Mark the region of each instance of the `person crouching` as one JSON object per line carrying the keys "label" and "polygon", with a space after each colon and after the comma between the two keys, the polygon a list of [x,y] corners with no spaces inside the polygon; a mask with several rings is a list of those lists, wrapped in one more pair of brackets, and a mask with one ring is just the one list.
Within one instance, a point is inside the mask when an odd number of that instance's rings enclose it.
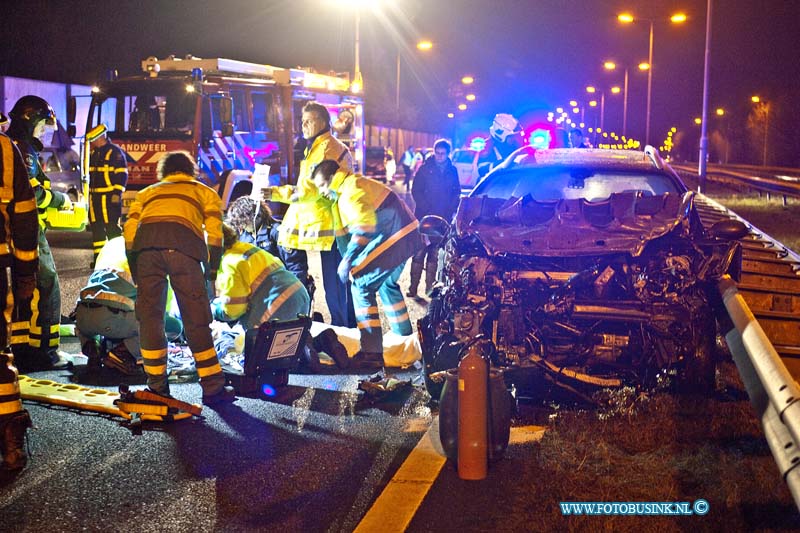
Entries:
{"label": "person crouching", "polygon": [[255,245],[241,241],[235,229],[223,223],[223,254],[216,280],[216,297],[211,304],[213,319],[227,322],[238,321],[246,330],[256,328],[261,324],[273,319],[288,320],[296,319],[299,314],[308,315],[310,308],[310,297],[305,287],[296,276],[287,270],[279,259]]}

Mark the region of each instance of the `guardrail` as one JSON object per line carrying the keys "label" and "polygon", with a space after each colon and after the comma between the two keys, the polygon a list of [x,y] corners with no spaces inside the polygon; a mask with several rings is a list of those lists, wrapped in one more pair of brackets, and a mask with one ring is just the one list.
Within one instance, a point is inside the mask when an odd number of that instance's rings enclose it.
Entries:
{"label": "guardrail", "polygon": [[717,285],[731,323],[725,338],[754,409],[761,421],[765,436],[773,456],[798,508],[800,507],[800,464],[800,389],[782,362],[775,349],[738,291],[734,282],[729,276],[725,276]]}
{"label": "guardrail", "polygon": [[[786,205],[788,197],[800,198],[800,181],[796,182],[789,181],[773,178],[767,178],[746,173],[725,169],[716,168],[708,170],[706,180],[746,187],[754,190],[766,192],[769,195],[774,194],[781,195],[783,200],[783,204]],[[682,173],[690,174],[696,178],[697,174],[696,168],[684,165],[671,165],[673,169]]]}

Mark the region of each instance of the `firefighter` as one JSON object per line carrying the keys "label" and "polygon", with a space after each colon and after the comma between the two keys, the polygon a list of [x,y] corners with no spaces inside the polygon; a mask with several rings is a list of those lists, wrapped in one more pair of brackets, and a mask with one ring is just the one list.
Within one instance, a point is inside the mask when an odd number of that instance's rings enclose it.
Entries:
{"label": "firefighter", "polygon": [[121,235],[120,219],[122,207],[122,196],[127,182],[128,174],[126,157],[121,148],[108,140],[106,126],[99,125],[87,134],[91,141],[92,149],[89,164],[89,219],[93,243],[93,259],[91,265],[93,269],[98,255],[106,241]]}
{"label": "firefighter", "polygon": [[496,114],[490,127],[490,137],[485,147],[486,153],[486,162],[479,165],[479,176],[483,176],[501,163],[514,151],[522,146],[522,137],[523,131],[517,119],[513,115],[502,113]]}
{"label": "firefighter", "polygon": [[167,276],[174,291],[180,310],[188,343],[193,355],[203,391],[203,404],[213,405],[235,401],[235,390],[227,385],[215,350],[209,325],[212,319],[206,283],[214,281],[220,262],[222,247],[221,199],[213,190],[197,180],[198,168],[192,156],[182,150],[166,154],[159,162],[157,168],[158,182],[136,193],[123,229],[131,274],[138,287],[135,310],[140,326],[141,351],[149,388],[157,394],[169,395],[167,376],[167,343],[164,320],[167,297]]}
{"label": "firefighter", "polygon": [[39,259],[36,286],[32,298],[17,300],[12,327],[11,343],[20,372],[64,367],[69,363],[58,349],[60,341],[59,333],[61,313],[61,297],[59,281],[50,249],[45,234],[46,208],[70,209],[72,204],[67,195],[50,189],[50,181],[42,169],[38,155],[47,137],[51,136],[56,126],[56,118],[52,108],[45,100],[37,96],[28,95],[19,99],[9,113],[11,120],[8,134],[19,148],[26,165],[31,185],[35,195],[39,214],[38,251]]}
{"label": "firefighter", "polygon": [[403,201],[386,185],[339,168],[338,161],[325,160],[316,167],[312,179],[320,194],[332,201],[331,209],[337,235],[337,244],[342,254],[337,273],[342,281],[352,278],[352,290],[360,334],[360,351],[353,357],[353,363],[365,366],[379,366],[383,364],[382,332],[376,296],[380,295],[384,311],[392,331],[400,335],[410,335],[412,331],[408,313],[398,281],[407,260],[423,247],[417,220]]}
{"label": "firefighter", "polygon": [[323,285],[332,325],[355,327],[355,318],[348,284],[340,282],[336,272],[341,256],[336,246],[330,200],[320,196],[311,179],[313,168],[322,161],[328,159],[335,160],[343,170],[353,171],[352,157],[346,146],[331,134],[330,115],[327,109],[319,103],[309,102],[304,106],[302,114],[302,133],[307,142],[305,157],[301,163],[296,186],[288,185],[263,189],[264,200],[288,203],[289,207],[281,223],[278,244],[287,248],[303,250],[315,250],[320,252]]}
{"label": "firefighter", "polygon": [[263,323],[273,319],[284,320],[296,319],[299,314],[309,314],[310,297],[304,285],[290,272],[283,265],[280,260],[257,246],[240,240],[235,229],[225,223],[223,227],[223,246],[224,250],[216,282],[217,297],[212,301],[212,315],[217,320],[229,322],[236,320],[246,329],[256,328]]}
{"label": "firefighter", "polygon": [[28,412],[22,407],[17,372],[9,346],[9,323],[15,299],[30,299],[34,291],[38,258],[37,247],[37,222],[36,201],[23,160],[18,150],[5,134],[0,133],[0,224],[0,300],[4,306],[0,323],[0,453],[3,457],[2,468],[6,470],[18,470],[24,467],[27,461],[23,445],[25,433],[31,422]]}

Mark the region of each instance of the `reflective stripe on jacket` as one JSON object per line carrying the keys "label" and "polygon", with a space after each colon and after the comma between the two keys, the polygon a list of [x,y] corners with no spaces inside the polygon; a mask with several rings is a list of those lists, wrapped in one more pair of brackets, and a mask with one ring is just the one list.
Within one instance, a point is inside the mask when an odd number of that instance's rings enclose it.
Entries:
{"label": "reflective stripe on jacket", "polygon": [[[338,161],[341,169],[353,171],[353,158],[346,147],[328,131],[316,137],[306,157],[300,164],[297,186],[281,186],[273,189],[273,200],[290,204],[281,223],[278,244],[288,248],[319,251],[332,249],[335,238],[333,220],[331,214],[331,202],[319,196],[317,189],[311,180],[313,169],[324,160],[329,159]],[[290,199],[294,193],[297,197],[297,202]]]}
{"label": "reflective stripe on jacket", "polygon": [[330,187],[339,195],[332,212],[336,226],[344,230],[350,237],[337,239],[344,258],[350,261],[352,267],[350,272],[357,286],[369,284],[375,276],[394,269],[424,246],[418,228],[418,222],[405,203],[387,186],[374,180],[339,170],[334,177]]}
{"label": "reflective stripe on jacket", "polygon": [[222,235],[222,216],[221,199],[214,190],[185,174],[176,173],[167,176],[159,182],[147,187],[136,194],[124,226],[124,234],[127,251],[138,251],[149,248],[178,250],[191,257],[200,261],[209,261],[212,271],[216,271],[221,253]]}
{"label": "reflective stripe on jacket", "polygon": [[[286,270],[281,261],[253,244],[237,241],[229,249],[224,252],[216,282],[217,297],[212,305],[214,318],[221,320],[230,321],[244,316],[245,327],[250,328],[259,325],[261,317],[269,310],[275,311],[285,302],[298,292],[306,292],[306,306],[308,301],[307,292],[303,284],[292,274]],[[297,313],[308,313],[307,309],[292,310],[289,317],[294,318]]]}
{"label": "reflective stripe on jacket", "polygon": [[126,158],[120,147],[108,141],[106,144],[93,150],[91,154],[89,170],[90,175],[89,182],[89,191],[96,194],[117,192],[121,194],[127,182],[128,175]]}
{"label": "reflective stripe on jacket", "polygon": [[0,176],[3,180],[0,184],[0,268],[11,267],[14,274],[18,276],[29,276],[36,272],[38,263],[38,236],[36,203],[34,193],[31,187],[22,157],[16,147],[6,135],[0,133]]}

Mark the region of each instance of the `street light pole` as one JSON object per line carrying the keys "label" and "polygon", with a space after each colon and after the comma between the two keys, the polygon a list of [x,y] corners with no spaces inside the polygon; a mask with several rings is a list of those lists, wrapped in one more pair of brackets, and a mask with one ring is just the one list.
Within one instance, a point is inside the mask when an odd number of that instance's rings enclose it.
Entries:
{"label": "street light pole", "polygon": [[763,166],[767,166],[767,150],[768,142],[767,144],[768,134],[768,126],[769,106],[765,101],[764,106],[765,115],[764,126],[764,132],[763,155]]}
{"label": "street light pole", "polygon": [[650,145],[650,127],[651,105],[652,83],[653,61],[653,51],[654,29],[654,21],[650,19],[649,44],[648,64],[651,66],[648,70],[647,106],[646,113],[646,127],[645,144]]}
{"label": "street light pole", "polygon": [[698,183],[699,192],[705,192],[708,149],[707,124],[708,108],[709,71],[710,53],[711,22],[712,10],[712,4],[711,0],[707,0],[707,14],[706,25],[705,48],[704,71],[703,96],[702,116],[698,171],[699,178]]}
{"label": "street light pole", "polygon": [[361,9],[357,3],[355,9],[355,13],[356,25],[354,37],[355,45],[355,65],[353,79],[352,89],[354,93],[360,93],[364,88],[364,81],[361,75],[361,64],[359,60],[359,53],[361,49],[361,42],[359,35],[361,28]]}
{"label": "street light pole", "polygon": [[605,132],[604,121],[604,109],[605,95],[605,91],[601,91],[601,101],[600,122],[600,127],[603,132]]}
{"label": "street light pole", "polygon": [[624,84],[623,107],[623,126],[622,130],[623,136],[627,135],[626,129],[627,127],[627,117],[628,95],[628,81],[629,71],[627,66],[624,72]]}
{"label": "street light pole", "polygon": [[358,89],[360,90],[360,86],[362,78],[360,70],[360,9],[358,5],[355,6],[355,27],[354,40],[355,44],[354,57],[354,83],[359,84]]}

